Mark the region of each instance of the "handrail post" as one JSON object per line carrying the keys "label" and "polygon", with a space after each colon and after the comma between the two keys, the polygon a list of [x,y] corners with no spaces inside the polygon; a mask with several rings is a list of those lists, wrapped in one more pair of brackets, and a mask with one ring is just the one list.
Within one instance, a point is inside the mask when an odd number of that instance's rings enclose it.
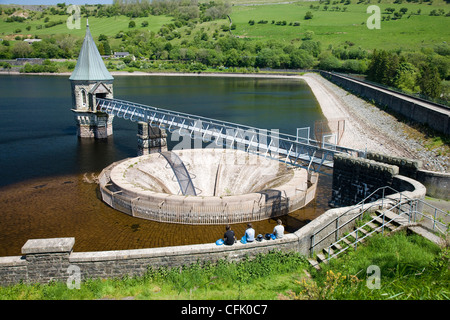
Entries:
{"label": "handrail post", "polygon": [[410,204],[410,213],[408,219],[409,224],[411,221],[412,216],[414,211],[415,211],[415,208],[417,204],[416,202],[412,201]]}
{"label": "handrail post", "polygon": [[315,242],[315,234],[313,234],[311,239],[311,243],[310,256],[313,257]]}
{"label": "handrail post", "polygon": [[336,232],[335,241],[338,241],[339,237],[339,215],[336,219]]}
{"label": "handrail post", "polygon": [[435,208],[435,210],[433,222],[433,230],[435,230],[436,222],[437,212],[437,208]]}

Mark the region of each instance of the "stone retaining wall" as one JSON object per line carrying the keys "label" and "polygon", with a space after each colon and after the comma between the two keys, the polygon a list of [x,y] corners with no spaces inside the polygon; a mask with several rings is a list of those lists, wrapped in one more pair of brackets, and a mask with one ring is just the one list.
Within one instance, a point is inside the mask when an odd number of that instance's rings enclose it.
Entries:
{"label": "stone retaining wall", "polygon": [[415,160],[407,158],[401,157],[396,157],[378,153],[372,152],[367,152],[366,155],[367,159],[396,166],[399,168],[399,174],[415,179],[417,175],[417,171],[422,168],[423,163],[419,160]]}
{"label": "stone retaining wall", "polygon": [[422,169],[423,162],[402,157],[395,157],[383,154],[371,152],[366,153],[367,159],[373,160],[384,163],[397,166],[399,169],[399,174],[403,175],[416,180],[423,184],[426,187],[427,191],[426,195],[440,199],[450,200],[450,173],[430,171]]}
{"label": "stone retaining wall", "polygon": [[[334,157],[333,174],[332,195],[331,205],[335,206],[346,206],[357,203],[364,199],[378,188],[386,186],[393,187],[394,177],[399,174],[399,167],[367,159],[354,157],[342,154],[336,154]],[[377,200],[375,196],[371,201]]]}
{"label": "stone retaining wall", "polygon": [[[125,275],[136,276],[143,275],[150,266],[155,268],[163,266],[172,267],[186,265],[197,262],[208,261],[214,262],[223,259],[237,261],[247,256],[252,257],[260,253],[266,253],[273,250],[281,250],[287,252],[298,252],[303,255],[310,255],[313,234],[315,243],[324,240],[314,250],[320,250],[327,246],[335,240],[333,221],[338,217],[341,225],[360,212],[361,206],[346,207],[331,209],[294,233],[287,234],[281,239],[243,244],[239,242],[231,246],[218,246],[214,243],[157,248],[93,252],[72,252],[75,238],[34,239],[28,240],[22,248],[22,256],[0,257],[0,285],[4,286],[16,284],[21,281],[28,283],[46,283],[53,280],[60,281],[67,281],[72,275],[70,266],[80,271],[80,279],[121,277]],[[425,192],[424,186],[412,179],[401,176],[397,176],[393,179],[406,190],[404,194],[411,198],[423,199]],[[381,204],[375,203],[373,210],[380,208]],[[399,198],[398,193],[390,196],[390,198]],[[383,205],[388,206],[390,202],[385,200]],[[315,233],[323,227],[328,226],[319,233]],[[347,228],[354,227],[350,223]]]}

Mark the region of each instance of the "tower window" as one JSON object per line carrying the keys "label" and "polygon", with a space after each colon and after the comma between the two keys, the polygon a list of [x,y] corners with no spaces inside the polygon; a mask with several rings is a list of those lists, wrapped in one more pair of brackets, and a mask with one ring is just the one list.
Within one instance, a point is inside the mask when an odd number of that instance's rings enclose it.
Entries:
{"label": "tower window", "polygon": [[84,106],[86,106],[87,102],[86,92],[85,90],[81,90],[82,100],[83,107]]}

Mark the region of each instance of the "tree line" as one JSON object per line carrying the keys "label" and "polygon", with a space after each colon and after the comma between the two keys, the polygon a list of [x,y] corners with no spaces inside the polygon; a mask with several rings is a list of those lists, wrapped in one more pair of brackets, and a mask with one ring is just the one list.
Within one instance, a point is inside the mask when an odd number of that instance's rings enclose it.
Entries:
{"label": "tree line", "polygon": [[177,19],[186,20],[199,19],[203,22],[217,19],[224,18],[231,13],[231,3],[227,0],[219,0],[199,3],[199,0],[114,0],[112,6],[102,6],[90,13],[100,17],[104,16],[111,17],[111,16],[124,15],[131,18],[146,17],[153,15],[167,15],[172,16]]}
{"label": "tree line", "polygon": [[436,51],[446,54],[442,55],[428,50],[428,54],[424,52],[391,52],[383,50],[374,50],[367,72],[367,79],[382,84],[403,90],[407,92],[418,92],[432,98],[440,98],[442,91],[442,80],[448,80],[450,77],[450,69],[449,50],[448,45],[441,44]]}
{"label": "tree line", "polygon": [[[232,35],[229,23],[210,25],[211,31],[197,25],[203,20],[224,18],[229,12],[227,2],[198,3],[194,0],[161,0],[152,2],[144,0],[115,0],[113,5],[106,6],[98,5],[81,11],[89,15],[95,14],[101,16],[106,12],[130,16],[150,14],[163,14],[173,16],[173,21],[162,26],[156,33],[146,29],[145,20],[140,26],[130,23],[126,29],[112,36],[100,35],[96,40],[101,55],[109,55],[116,51],[128,51],[138,59],[127,59],[119,63],[107,63],[110,69],[142,69],[167,67],[178,70],[199,71],[209,68],[221,69],[234,68],[245,68],[250,71],[267,68],[274,69],[319,69],[367,75],[367,79],[411,93],[422,93],[433,98],[442,97],[442,93],[449,90],[442,86],[443,80],[450,80],[450,46],[446,43],[441,43],[432,48],[424,48],[414,52],[398,50],[394,51],[376,50],[371,51],[363,49],[350,42],[346,42],[343,46],[324,48],[320,42],[314,40],[314,32],[305,30],[300,43],[289,43],[274,40],[243,39]],[[42,41],[30,45],[22,41],[12,42],[5,40],[0,44],[0,59],[8,59],[32,57],[48,59],[57,58],[76,59],[83,40],[72,36],[63,34],[43,37]],[[64,10],[64,4],[57,7]]]}

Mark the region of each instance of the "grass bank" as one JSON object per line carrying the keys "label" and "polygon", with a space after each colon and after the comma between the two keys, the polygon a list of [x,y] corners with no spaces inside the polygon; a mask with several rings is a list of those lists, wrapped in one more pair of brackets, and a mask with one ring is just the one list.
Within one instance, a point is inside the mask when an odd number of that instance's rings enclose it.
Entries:
{"label": "grass bank", "polygon": [[[328,265],[323,265],[321,272],[310,267],[305,257],[295,253],[272,252],[239,262],[229,262],[221,259],[218,263],[195,264],[181,268],[165,268],[151,269],[142,277],[126,277],[119,279],[97,280],[88,280],[82,283],[79,289],[68,289],[65,283],[38,284],[32,285],[19,284],[14,286],[0,288],[0,300],[24,300],[121,299],[129,297],[133,299],[168,300],[180,299],[187,300],[235,300],[239,299],[266,300],[280,299],[285,300],[303,299],[348,300],[402,300],[448,300],[450,296],[449,265],[449,252],[416,235],[409,236],[404,233],[398,233],[390,236],[377,235],[369,239],[365,245],[341,258],[334,260]],[[380,269],[379,288],[368,287],[368,280],[372,282],[372,274],[367,272],[371,266],[376,266]]]}
{"label": "grass bank", "polygon": [[[364,3],[352,1],[348,4],[336,1],[331,3],[306,1],[286,4],[251,6],[235,6],[231,17],[237,28],[232,33],[248,39],[274,39],[286,41],[299,41],[306,37],[306,31],[312,31],[312,40],[322,42],[323,48],[344,46],[348,47],[357,46],[369,50],[377,49],[394,50],[416,50],[422,47],[431,47],[449,39],[448,17],[430,15],[431,11],[442,9],[447,13],[450,7],[444,3],[411,3],[407,2],[397,3]],[[380,29],[368,29],[367,20],[371,14],[366,11],[371,4],[378,6],[383,20],[380,23]],[[398,12],[404,7],[407,13],[399,18],[393,18],[393,13],[388,13],[387,8],[391,8]],[[305,19],[306,12],[311,12],[313,18]],[[255,24],[249,24],[250,20],[254,20]]]}

